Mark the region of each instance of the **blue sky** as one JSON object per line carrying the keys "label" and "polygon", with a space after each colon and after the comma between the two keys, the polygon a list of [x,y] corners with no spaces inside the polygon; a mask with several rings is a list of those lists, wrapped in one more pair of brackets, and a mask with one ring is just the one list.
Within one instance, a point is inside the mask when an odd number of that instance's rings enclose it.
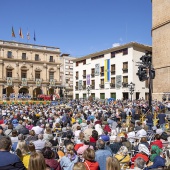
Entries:
{"label": "blue sky", "polygon": [[[26,39],[27,29],[30,33],[30,38],[29,43],[34,43],[33,39],[34,31],[35,29],[36,39],[35,44],[59,47],[62,53],[68,53],[72,56],[79,57],[102,50],[110,48],[116,43],[123,44],[133,41],[149,45],[152,45],[151,29],[152,23],[152,15],[151,0],[2,0],[0,6],[0,40],[13,40],[25,43],[27,43],[27,37]],[[21,26],[24,37],[24,39],[19,38],[19,29]],[[16,38],[11,38],[11,31],[13,25]]]}

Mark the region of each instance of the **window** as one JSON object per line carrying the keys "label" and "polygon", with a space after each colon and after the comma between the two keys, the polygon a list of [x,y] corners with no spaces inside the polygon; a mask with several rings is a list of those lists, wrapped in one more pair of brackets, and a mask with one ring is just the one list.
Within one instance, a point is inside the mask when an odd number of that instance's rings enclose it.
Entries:
{"label": "window", "polygon": [[35,80],[38,79],[40,79],[40,71],[35,71]]}
{"label": "window", "polygon": [[123,87],[127,87],[128,83],[128,76],[123,76]]}
{"label": "window", "polygon": [[76,86],[75,89],[78,90],[78,82],[76,82]]}
{"label": "window", "polygon": [[76,73],[76,80],[78,80],[78,70]]}
{"label": "window", "polygon": [[12,69],[8,69],[6,72],[6,77],[12,77]]}
{"label": "window", "polygon": [[111,52],[111,58],[115,58],[115,52]]}
{"label": "window", "polygon": [[124,49],[123,50],[123,55],[127,55],[128,53],[128,48]]}
{"label": "window", "polygon": [[91,70],[91,77],[94,77],[95,75],[95,69],[93,67]]}
{"label": "window", "polygon": [[95,80],[92,80],[91,83],[91,88],[94,89],[95,89]]}
{"label": "window", "polygon": [[26,53],[22,53],[22,60],[26,60]]}
{"label": "window", "polygon": [[49,72],[49,80],[54,79],[54,72]]}
{"label": "window", "polygon": [[9,51],[8,50],[7,55],[8,58],[12,58],[12,53],[13,52]]}
{"label": "window", "polygon": [[25,70],[21,70],[21,78],[27,78],[27,71]]}
{"label": "window", "polygon": [[100,93],[100,99],[105,99],[105,93]]}
{"label": "window", "polygon": [[66,83],[69,83],[69,79],[66,79]]}
{"label": "window", "polygon": [[111,67],[111,75],[115,75],[115,64],[112,64]]}
{"label": "window", "polygon": [[35,61],[39,61],[39,55],[37,54],[35,54]]}
{"label": "window", "polygon": [[110,97],[116,99],[116,93],[112,93],[111,92]]}
{"label": "window", "polygon": [[70,60],[70,64],[73,64],[73,61]]}
{"label": "window", "polygon": [[49,62],[53,62],[54,60],[53,61],[53,56],[50,56]]}
{"label": "window", "polygon": [[122,68],[123,72],[124,73],[128,73],[128,62],[124,62],[123,65],[123,70]]}
{"label": "window", "polygon": [[104,76],[104,66],[102,66],[100,70],[100,76]]}
{"label": "window", "polygon": [[86,81],[83,81],[83,89],[86,89]]}
{"label": "window", "polygon": [[83,78],[86,78],[86,70],[83,70]]}
{"label": "window", "polygon": [[115,77],[114,77],[112,78],[111,79],[110,88],[115,88]]}
{"label": "window", "polygon": [[101,79],[100,82],[100,88],[104,88],[104,79]]}

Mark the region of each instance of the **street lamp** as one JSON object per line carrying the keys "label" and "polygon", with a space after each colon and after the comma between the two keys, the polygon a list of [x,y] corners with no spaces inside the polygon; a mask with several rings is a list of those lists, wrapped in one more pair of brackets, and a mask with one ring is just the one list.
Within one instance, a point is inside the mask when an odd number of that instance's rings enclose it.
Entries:
{"label": "street lamp", "polygon": [[87,86],[86,90],[87,90],[88,97],[89,99],[90,89],[91,91],[91,86]]}
{"label": "street lamp", "polygon": [[132,83],[128,84],[128,87],[130,92],[131,98],[131,102],[132,100],[132,96],[134,92],[134,90],[135,84],[131,82]]}

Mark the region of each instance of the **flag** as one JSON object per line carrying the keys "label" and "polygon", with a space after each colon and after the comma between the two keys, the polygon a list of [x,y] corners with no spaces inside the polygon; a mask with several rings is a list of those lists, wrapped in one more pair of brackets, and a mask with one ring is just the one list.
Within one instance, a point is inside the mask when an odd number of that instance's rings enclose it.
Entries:
{"label": "flag", "polygon": [[16,37],[15,36],[14,30],[12,25],[12,37]]}
{"label": "flag", "polygon": [[106,59],[105,61],[104,68],[104,80],[105,82],[109,82],[110,80],[110,59]]}
{"label": "flag", "polygon": [[27,33],[27,40],[29,40],[30,39],[30,35],[28,31]]}
{"label": "flag", "polygon": [[23,38],[23,36],[21,28],[20,27],[19,34],[20,38]]}
{"label": "flag", "polygon": [[35,30],[34,33],[34,39],[33,37],[34,41],[36,41]]}

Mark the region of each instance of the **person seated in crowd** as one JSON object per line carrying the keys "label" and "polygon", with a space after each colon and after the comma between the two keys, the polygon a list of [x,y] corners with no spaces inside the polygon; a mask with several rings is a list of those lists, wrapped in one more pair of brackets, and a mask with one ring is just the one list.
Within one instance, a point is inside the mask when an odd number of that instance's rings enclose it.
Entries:
{"label": "person seated in crowd", "polygon": [[150,148],[150,146],[147,140],[147,137],[143,137],[139,140],[141,141],[134,147],[134,149],[136,152],[139,151],[139,148],[138,148],[140,144],[144,144],[149,150]]}
{"label": "person seated in crowd", "polygon": [[139,158],[136,159],[134,163],[134,170],[142,170],[146,167],[146,163],[144,159],[139,157]]}
{"label": "person seated in crowd", "polygon": [[64,146],[65,146],[71,143],[74,144],[72,138],[73,136],[71,135],[73,134],[68,132],[65,140],[64,141]]}
{"label": "person seated in crowd", "polygon": [[96,143],[98,139],[98,133],[95,129],[94,131],[93,129],[92,134],[90,138],[90,142],[92,143]]}
{"label": "person seated in crowd", "polygon": [[129,126],[128,130],[127,137],[129,141],[129,142],[134,143],[135,141],[136,133],[135,135],[134,127],[130,126]]}
{"label": "person seated in crowd", "polygon": [[95,151],[93,149],[89,148],[88,148],[84,151],[83,155],[84,161],[85,167],[86,165],[86,170],[90,170],[88,169],[93,170],[99,170],[99,163],[95,161]]}
{"label": "person seated in crowd", "polygon": [[86,168],[83,162],[78,162],[74,164],[73,169],[74,170],[85,170]]}
{"label": "person seated in crowd", "polygon": [[47,142],[49,142],[49,140],[53,139],[53,136],[52,131],[50,127],[47,127],[44,132],[43,136],[43,140]]}
{"label": "person seated in crowd", "polygon": [[149,157],[150,153],[149,150],[144,144],[140,144],[138,147],[139,151],[138,153],[134,155],[131,159],[131,166],[132,170],[134,167],[134,163],[136,159],[140,157],[141,159],[142,157],[147,165],[149,161]]}
{"label": "person seated in crowd", "polygon": [[50,147],[45,147],[42,149],[42,153],[45,159],[45,162],[47,166],[55,170],[61,170],[60,164],[55,158],[55,154],[53,150],[52,151]]}
{"label": "person seated in crowd", "polygon": [[107,131],[104,131],[102,135],[101,134],[99,139],[101,139],[106,142],[110,141],[110,136],[109,136]]}
{"label": "person seated in crowd", "polygon": [[106,162],[106,170],[121,170],[121,167],[119,161],[118,162],[117,158],[113,157],[107,157]]}
{"label": "person seated in crowd", "polygon": [[17,145],[16,152],[18,156],[19,156],[23,163],[26,168],[28,169],[29,160],[30,158],[29,150],[28,146],[24,140],[22,139],[21,141],[20,139]]}
{"label": "person seated in crowd", "polygon": [[122,141],[121,137],[118,136],[116,137],[114,142],[110,144],[110,148],[111,148],[113,154],[116,154],[122,145]]}
{"label": "person seated in crowd", "polygon": [[126,146],[121,146],[119,150],[114,156],[116,158],[117,158],[120,163],[122,169],[124,169],[128,167],[129,165],[130,159],[130,155],[128,154],[128,150]]}
{"label": "person seated in crowd", "polygon": [[38,136],[36,135],[34,130],[30,130],[29,133],[30,134],[26,137],[25,141],[27,142],[28,145],[30,142],[36,141],[38,138]]}
{"label": "person seated in crowd", "polygon": [[95,159],[99,164],[99,166],[100,170],[105,170],[106,166],[106,158],[110,156],[112,156],[111,152],[105,149],[105,142],[103,140],[99,139],[96,143],[96,146],[98,150],[95,152]]}
{"label": "person seated in crowd", "polygon": [[80,147],[84,145],[84,133],[82,132],[80,132],[79,137],[75,142],[74,150],[75,148],[76,152]]}
{"label": "person seated in crowd", "polygon": [[94,148],[91,144],[90,146],[90,140],[88,136],[84,136],[84,142],[83,146],[79,147],[78,151],[77,149],[77,154],[81,156],[87,148],[95,149]]}
{"label": "person seated in crowd", "polygon": [[34,130],[36,135],[42,134],[43,132],[43,128],[39,126],[41,126],[41,123],[39,122],[37,122],[36,126],[35,126],[31,129]]}
{"label": "person seated in crowd", "polygon": [[32,152],[30,156],[28,170],[49,170],[51,169],[47,167],[45,161],[44,157],[43,156],[40,152],[33,152],[33,154]]}
{"label": "person seated in crowd", "polygon": [[158,134],[155,135],[155,140],[153,142],[152,141],[150,145],[152,148],[152,145],[157,145],[161,150],[163,146],[162,144],[162,141],[160,140],[161,138],[162,137]]}
{"label": "person seated in crowd", "polygon": [[5,130],[4,134],[7,136],[10,136],[11,138],[12,134],[13,126],[14,125],[10,124],[9,123],[8,128],[9,129]]}
{"label": "person seated in crowd", "polygon": [[20,170],[26,170],[25,166],[24,165],[18,156],[14,154],[10,153],[10,151],[12,143],[10,137],[7,137],[5,136],[0,138],[0,169],[3,170],[13,170],[11,169]]}
{"label": "person seated in crowd", "polygon": [[26,128],[26,124],[27,123],[23,122],[21,128],[18,129],[18,134],[22,134],[25,135],[29,134],[29,130]]}
{"label": "person seated in crowd", "polygon": [[32,142],[35,146],[36,151],[40,151],[45,147],[45,143],[46,143],[43,139],[43,134],[39,134],[38,136],[38,140]]}
{"label": "person seated in crowd", "polygon": [[71,170],[73,168],[74,164],[78,162],[78,157],[75,152],[74,149],[74,145],[71,143],[67,145],[66,148],[66,155],[62,157],[60,161],[60,165],[63,170]]}

